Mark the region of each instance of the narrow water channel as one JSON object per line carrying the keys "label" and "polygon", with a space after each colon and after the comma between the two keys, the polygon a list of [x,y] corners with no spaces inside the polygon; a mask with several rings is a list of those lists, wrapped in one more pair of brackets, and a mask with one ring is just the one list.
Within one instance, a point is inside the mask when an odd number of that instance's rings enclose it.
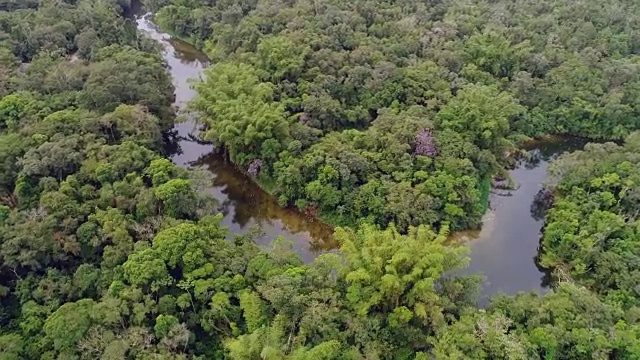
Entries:
{"label": "narrow water channel", "polygon": [[[468,232],[471,262],[468,272],[484,274],[487,279],[484,284],[481,303],[486,303],[487,298],[499,292],[513,294],[522,291],[544,292],[548,286],[548,275],[536,265],[540,234],[543,222],[532,207],[536,193],[542,188],[549,162],[563,152],[576,150],[583,147],[585,142],[573,139],[548,141],[533,143],[530,147],[531,158],[520,163],[517,168],[511,171],[511,176],[518,186],[517,190],[494,194],[491,201],[491,210],[486,214],[482,232]],[[281,235],[293,241],[294,249],[306,262],[312,261],[320,252],[336,246],[331,240],[332,228],[317,221],[312,221],[298,211],[280,207],[275,199],[263,191],[246,176],[224,161],[222,157],[212,152],[212,146],[194,141],[188,136],[196,132],[194,121],[187,121],[174,127],[178,134],[180,151],[172,160],[177,164],[185,167],[206,169],[213,175],[213,182],[210,191],[221,203],[224,216],[223,224],[233,233],[245,231],[258,224],[267,234],[258,241],[266,244]],[[138,28],[164,46],[163,56],[169,66],[176,92],[175,106],[179,109],[184,109],[186,105],[196,94],[189,84],[190,80],[200,78],[207,63],[206,56],[188,43],[175,39],[159,31],[146,15],[136,19]]]}
{"label": "narrow water channel", "polygon": [[[263,191],[246,176],[224,161],[220,155],[212,152],[212,145],[197,143],[189,135],[197,132],[194,121],[189,120],[175,126],[178,138],[179,152],[171,159],[177,164],[184,167],[206,169],[212,174],[213,182],[209,191],[219,200],[224,218],[222,224],[228,227],[231,233],[240,233],[258,225],[266,234],[257,241],[266,245],[281,235],[293,242],[293,249],[307,262],[312,261],[319,252],[336,246],[332,240],[332,228],[320,222],[308,219],[304,214],[293,209],[283,208],[278,205],[276,199]],[[180,40],[174,39],[158,30],[147,16],[139,16],[136,20],[138,29],[157,41],[164,47],[163,56],[170,69],[175,89],[175,106],[179,109],[184,109],[186,105],[196,94],[190,85],[190,80],[200,78],[207,63],[206,56],[191,45]]]}

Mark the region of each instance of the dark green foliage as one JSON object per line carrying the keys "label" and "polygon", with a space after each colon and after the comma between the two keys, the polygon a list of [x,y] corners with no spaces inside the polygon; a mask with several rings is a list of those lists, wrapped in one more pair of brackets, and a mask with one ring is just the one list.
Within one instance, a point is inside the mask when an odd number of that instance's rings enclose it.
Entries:
{"label": "dark green foliage", "polygon": [[[216,64],[207,71],[206,79],[197,86],[199,97],[194,104],[207,128],[202,135],[227,151],[232,161],[245,170],[255,161],[263,162],[257,181],[267,184],[283,205],[295,205],[304,211],[319,212],[326,220],[338,225],[350,225],[361,219],[383,226],[393,222],[401,229],[424,223],[437,227],[447,223],[455,230],[477,226],[485,205],[479,206],[478,184],[504,169],[505,155],[513,152],[512,140],[524,135],[565,134],[617,140],[639,127],[640,69],[636,55],[640,49],[640,30],[637,5],[627,1],[608,3],[604,12],[597,2],[560,1],[550,5],[520,1],[508,4],[503,1],[417,3],[408,1],[385,3],[377,1],[285,1],[216,2],[168,0],[152,3],[161,26],[202,45]],[[431,128],[436,145],[445,149],[428,160],[414,155],[417,134]],[[394,209],[362,200],[360,194],[371,194],[398,204]],[[394,122],[380,132],[380,122]],[[421,184],[439,182],[427,188]]]}
{"label": "dark green foliage", "polygon": [[197,177],[162,157],[163,132],[173,126],[171,86],[165,66],[155,49],[120,14],[129,1],[0,1],[0,193],[0,359],[231,359],[235,360],[488,359],[640,359],[638,212],[640,204],[640,134],[631,134],[623,145],[592,145],[555,163],[555,203],[548,215],[540,264],[556,269],[556,288],[544,296],[526,295],[496,297],[487,309],[475,308],[479,277],[459,275],[467,263],[466,248],[446,242],[449,230],[476,226],[486,207],[491,176],[504,170],[519,134],[567,133],[617,139],[637,129],[639,83],[637,54],[640,49],[637,4],[629,1],[489,2],[269,1],[219,1],[147,0],[160,25],[207,48],[214,61],[194,103],[207,127],[204,136],[226,151],[230,159],[272,185],[281,202],[311,211],[318,209],[333,222],[355,226],[335,229],[341,249],[304,265],[280,237],[267,252],[256,245],[252,234],[229,234],[208,198],[199,192]]}
{"label": "dark green foliage", "polygon": [[[115,298],[103,298],[113,282],[123,278],[123,265],[141,244],[152,239],[158,230],[184,219],[205,215],[210,199],[199,197],[190,173],[161,158],[159,151],[163,145],[162,132],[173,126],[172,87],[165,65],[154,49],[139,42],[134,29],[121,18],[115,5],[108,1],[81,1],[76,4],[44,1],[32,9],[0,14],[4,44],[15,44],[14,55],[32,62],[18,73],[3,57],[4,73],[0,103],[0,156],[2,167],[0,180],[0,359],[96,358],[105,353],[106,358],[163,356],[160,349],[150,349],[153,328],[124,327],[123,315],[130,312]],[[160,331],[168,353],[175,349],[176,341],[183,345],[185,332],[166,321],[167,326]],[[92,51],[80,54],[84,59],[72,59],[82,33],[76,30],[100,32],[100,37],[92,41]]]}
{"label": "dark green foliage", "polygon": [[626,314],[617,304],[606,303],[594,293],[570,283],[564,283],[559,285],[555,291],[543,297],[521,294],[514,297],[501,296],[495,299],[486,311],[465,311],[457,322],[439,332],[433,339],[433,353],[437,359],[589,359],[597,358],[636,359],[640,354],[638,343],[640,332],[640,326],[637,321],[637,308],[628,310]]}
{"label": "dark green foliage", "polygon": [[593,289],[607,298],[629,305],[640,306],[636,285],[639,281],[640,265],[637,261],[640,255],[638,227],[640,170],[640,161],[637,154],[640,147],[640,134],[634,133],[620,146],[612,143],[588,145],[584,150],[560,158],[554,165],[554,175],[560,179],[555,188],[557,193],[555,205],[547,217],[547,225],[542,243],[542,264],[556,269],[559,277],[570,278]]}

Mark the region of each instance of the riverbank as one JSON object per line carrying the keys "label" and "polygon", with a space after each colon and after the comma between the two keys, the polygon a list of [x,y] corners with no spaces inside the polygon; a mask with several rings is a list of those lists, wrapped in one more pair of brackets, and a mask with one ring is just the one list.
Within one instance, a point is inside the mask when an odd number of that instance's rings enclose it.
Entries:
{"label": "riverbank", "polygon": [[[212,175],[212,185],[207,191],[220,201],[220,209],[224,216],[222,225],[227,226],[231,233],[242,233],[259,226],[265,234],[256,240],[266,246],[280,235],[290,240],[294,251],[298,253],[304,261],[310,262],[319,254],[336,247],[333,237],[333,228],[319,221],[309,221],[305,215],[293,209],[279,207],[275,198],[264,191],[254,181],[225,160],[221,155],[213,152],[210,144],[201,142],[192,136],[197,129],[194,120],[188,116],[185,120],[173,127],[178,139],[178,152],[172,156],[172,161],[182,167],[207,170]],[[204,54],[189,44],[163,33],[145,16],[138,16],[136,22],[138,29],[163,46],[162,55],[169,67],[172,77],[175,90],[175,107],[180,110],[185,109],[188,103],[196,94],[190,83],[190,79],[199,79],[209,61]]]}
{"label": "riverbank", "polygon": [[[592,144],[561,158],[551,167],[557,195],[528,196],[543,185],[547,166],[568,144],[537,144],[510,173],[520,186],[497,192],[480,240],[471,242],[471,269],[466,246],[447,245],[445,236],[424,226],[407,233],[365,225],[335,231],[341,250],[315,258],[322,250],[313,248],[314,224],[277,204],[250,179],[192,135],[198,129],[185,107],[193,93],[188,82],[208,64],[155,28],[147,38],[136,22],[123,19],[117,5],[129,0],[79,0],[65,3],[40,1],[32,8],[2,13],[7,87],[0,99],[0,154],[3,164],[0,188],[0,359],[226,359],[230,360],[461,359],[634,359],[640,356],[640,261],[640,132],[628,136],[624,145]],[[475,56],[509,55],[509,43],[499,42],[504,33],[522,38],[534,28],[517,29],[517,13],[508,13],[509,31],[498,32],[495,14],[516,10],[553,27],[553,52],[561,51],[561,35],[588,10],[604,18],[605,27],[620,23],[618,6],[588,0],[589,10],[561,1],[541,9],[513,5],[507,0],[474,3],[474,7],[490,6],[487,33],[476,16],[484,11],[460,14],[457,2],[443,2],[434,7],[416,2],[324,2],[313,8],[306,0],[275,5],[271,0],[252,2],[243,14],[234,1],[212,3],[150,0],[174,16],[184,33],[205,36],[193,28],[226,13],[211,29],[233,41],[252,41],[260,49],[254,62],[224,54],[229,61],[209,67],[195,103],[211,130],[206,136],[227,145],[235,159],[261,159],[289,199],[306,198],[324,208],[383,225],[392,218],[404,232],[410,224],[473,226],[479,217],[477,177],[497,168],[495,158],[503,160],[509,119],[501,110],[520,101],[495,88],[514,90],[521,95],[542,90],[543,73],[530,80],[517,68],[502,68],[501,85],[471,85],[446,89],[449,80],[465,79],[447,71],[437,94],[415,91],[416,97],[405,98],[407,79],[419,89],[436,84],[439,70],[426,59],[417,69],[409,61],[442,54],[427,41],[460,36],[460,42],[444,44],[461,63]],[[315,98],[297,108],[286,108],[278,100],[319,93],[332,70],[315,77],[308,70],[320,61],[341,72],[332,78],[375,80],[391,92],[347,104],[348,96]],[[354,131],[329,123],[310,123],[324,110],[368,109],[372,99],[386,109],[385,95],[405,110],[382,110],[364,130]],[[553,270],[553,289],[491,298],[496,291],[513,292],[538,280],[527,257],[537,242],[531,229],[546,220],[540,263]],[[285,80],[270,69],[293,65],[289,56],[303,40],[290,35],[299,30],[316,45],[303,71]],[[580,80],[570,64],[551,74],[568,94],[566,84]],[[371,67],[383,71],[345,73],[369,54],[377,58]],[[482,83],[488,76],[467,67],[460,74]],[[518,118],[545,121],[550,113],[542,110]],[[433,34],[425,32],[442,18],[448,26]],[[624,119],[600,113],[612,127]],[[309,114],[299,121],[288,121],[288,113]],[[431,130],[429,106],[440,121]],[[516,65],[523,49],[505,59]],[[421,53],[411,54],[413,41],[421,42]],[[594,115],[587,106],[572,115]],[[349,37],[351,25],[365,31]],[[354,86],[356,97],[366,91],[365,86]],[[331,88],[350,90],[337,80]],[[176,111],[188,121],[176,124]],[[270,91],[279,85],[292,92]],[[488,275],[484,285],[475,273]],[[465,33],[450,33],[458,24]],[[76,49],[78,61],[68,61]],[[31,63],[25,72],[18,63]],[[545,205],[554,203],[545,218]],[[485,296],[477,303],[482,284]]]}
{"label": "riverbank", "polygon": [[[534,196],[542,187],[549,161],[563,151],[573,147],[560,137],[548,137],[524,143],[522,148],[531,152],[531,156],[521,157],[516,166],[510,173],[519,186],[514,190],[505,190],[503,196],[497,195],[487,186],[486,198],[492,203],[483,216],[481,229],[458,232],[451,235],[451,241],[464,242],[471,248],[471,263],[468,271],[482,273],[487,277],[483,293],[484,298],[501,291],[512,293],[523,291],[544,292],[547,286],[543,280],[547,275],[536,266],[536,259],[542,222],[538,219],[532,218],[531,209]],[[270,192],[273,188],[224,160],[222,155],[211,152],[211,146],[185,141],[181,144],[184,153],[175,157],[173,161],[184,166],[201,168],[209,171],[214,177],[211,193],[222,200],[225,225],[230,226],[233,232],[240,232],[254,225],[264,226],[266,231],[265,242],[281,234],[293,239],[295,249],[306,261],[310,261],[319,253],[337,245],[331,241],[333,228],[322,221],[314,220],[295,209],[281,207]],[[183,107],[195,94],[186,78],[199,78],[206,64],[202,59],[202,53],[183,41],[167,39],[167,34],[159,35],[156,28],[155,38],[171,47],[166,53],[176,84],[176,103]],[[177,126],[178,131],[186,138],[194,131],[194,122],[187,122]]]}
{"label": "riverbank", "polygon": [[[348,218],[337,212],[317,211],[314,207],[300,208],[290,204],[287,208],[298,212],[313,221],[319,221],[330,227],[341,226],[355,226],[357,222],[355,218]],[[274,191],[275,188],[274,179],[262,176],[250,176],[245,169],[241,168],[230,162],[228,164],[245,177],[252,179],[256,186],[272,197],[274,201],[278,202],[278,198]],[[492,190],[492,182],[490,177],[484,177],[479,183],[477,187],[480,192],[480,202],[482,205],[482,209],[481,213],[485,213],[489,206],[489,201]],[[175,45],[190,48],[189,52],[195,52],[206,58],[206,55],[193,44],[188,43],[178,37],[176,40],[171,38],[175,36],[169,32],[165,34],[169,36],[169,41],[175,42]],[[220,157],[224,154],[216,154]],[[474,230],[465,230],[469,232]],[[149,19],[153,19],[152,15]]]}
{"label": "riverbank", "polygon": [[[528,142],[521,147],[528,155],[520,158],[516,167],[509,172],[517,185],[515,190],[505,190],[492,194],[490,208],[483,218],[483,226],[480,231],[470,234],[478,236],[468,244],[471,250],[468,272],[485,274],[486,279],[483,286],[481,303],[486,303],[491,295],[502,292],[512,294],[522,291],[532,291],[542,295],[550,289],[550,271],[538,265],[539,248],[545,219],[545,209],[536,202],[536,195],[542,190],[547,179],[547,170],[551,162],[564,153],[582,149],[588,141],[587,139],[551,136]],[[464,239],[469,234],[459,236]]]}

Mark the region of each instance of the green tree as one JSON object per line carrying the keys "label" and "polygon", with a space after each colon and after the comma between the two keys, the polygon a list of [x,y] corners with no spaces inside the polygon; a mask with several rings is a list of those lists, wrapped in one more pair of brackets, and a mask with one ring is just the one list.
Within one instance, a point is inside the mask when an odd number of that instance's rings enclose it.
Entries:
{"label": "green tree", "polygon": [[197,196],[195,192],[192,188],[189,180],[181,179],[173,179],[155,188],[155,196],[163,203],[167,215],[177,218],[187,218],[193,216],[195,212],[197,203]]}
{"label": "green tree", "polygon": [[218,63],[206,70],[206,79],[202,82],[195,85],[199,93],[198,97],[194,102],[194,107],[203,114],[208,129],[203,133],[206,139],[215,141],[220,146],[224,147],[233,161],[242,164],[260,155],[260,148],[264,141],[272,138],[281,144],[286,144],[289,139],[289,122],[286,118],[283,104],[274,101],[274,87],[271,83],[260,82],[257,72],[252,66],[244,64]]}

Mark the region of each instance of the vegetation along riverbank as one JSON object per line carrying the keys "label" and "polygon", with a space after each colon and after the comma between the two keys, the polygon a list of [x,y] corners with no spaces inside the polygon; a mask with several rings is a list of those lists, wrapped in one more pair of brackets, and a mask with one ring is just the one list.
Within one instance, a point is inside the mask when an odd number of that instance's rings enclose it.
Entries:
{"label": "vegetation along riverbank", "polygon": [[[565,17],[573,16],[574,6],[567,3],[555,9],[525,5],[499,21],[494,21],[505,5],[485,6],[486,13],[475,18],[477,29],[465,22],[474,4],[443,4],[431,7],[405,3],[381,6],[325,3],[320,9],[305,1],[271,6],[257,2],[244,8],[195,7],[198,11],[173,3],[159,9],[157,16],[177,33],[198,14],[208,21],[204,48],[215,64],[209,68],[194,105],[202,113],[201,120],[208,129],[203,135],[225,149],[233,162],[256,174],[279,198],[281,204],[314,209],[336,225],[368,222],[385,226],[392,222],[401,230],[423,223],[438,227],[445,223],[455,231],[477,226],[485,207],[480,201],[483,179],[504,169],[507,158],[522,137],[555,133],[617,140],[636,128],[637,80],[634,76],[636,38],[627,35],[626,22],[582,25],[595,28],[588,35],[565,28]],[[597,26],[622,36],[600,35]],[[578,14],[585,14],[590,7],[585,4]],[[556,28],[552,34],[543,25]]]}
{"label": "vegetation along riverbank", "polygon": [[[196,41],[212,61],[191,105],[205,128],[201,136],[219,146],[232,162],[277,194],[280,204],[318,212],[335,225],[340,250],[304,263],[280,237],[267,248],[256,245],[255,231],[236,232],[223,225],[225,202],[217,201],[204,172],[174,165],[169,150],[177,132],[174,88],[162,48],[123,16],[133,4],[114,0],[0,0],[0,355],[0,359],[270,359],[640,359],[638,204],[640,164],[640,95],[640,5],[635,1],[472,1],[284,0],[215,1],[149,0],[145,4],[173,34]],[[476,227],[484,211],[482,183],[511,166],[508,157],[525,139],[550,133],[624,142],[591,144],[552,163],[549,195],[539,263],[554,272],[553,289],[546,293],[494,296],[482,310],[476,306],[481,279],[463,271],[469,263],[467,247],[446,241],[451,231]]]}

